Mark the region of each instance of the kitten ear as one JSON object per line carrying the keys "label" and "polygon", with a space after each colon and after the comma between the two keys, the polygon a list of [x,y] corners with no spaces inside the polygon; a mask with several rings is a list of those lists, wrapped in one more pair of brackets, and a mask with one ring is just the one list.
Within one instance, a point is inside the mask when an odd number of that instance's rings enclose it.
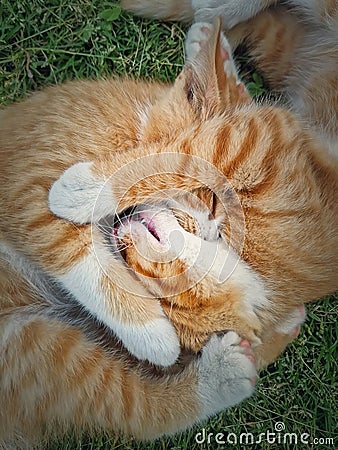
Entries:
{"label": "kitten ear", "polygon": [[195,23],[188,32],[185,45],[187,62],[183,70],[176,81],[176,87],[183,90],[187,100],[192,107],[199,115],[203,120],[218,113],[222,113],[227,107],[250,102],[251,98],[245,89],[244,85],[240,80],[234,62],[230,45],[221,30],[221,18],[216,18],[212,25],[207,23]]}

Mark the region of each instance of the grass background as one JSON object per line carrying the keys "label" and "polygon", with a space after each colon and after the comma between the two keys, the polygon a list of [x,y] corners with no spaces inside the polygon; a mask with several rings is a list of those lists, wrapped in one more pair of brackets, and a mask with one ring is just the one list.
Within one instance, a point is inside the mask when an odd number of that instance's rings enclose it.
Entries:
{"label": "grass background", "polygon": [[[65,80],[80,78],[96,78],[114,73],[153,78],[171,82],[179,72],[183,62],[183,41],[185,30],[176,24],[146,21],[120,12],[114,3],[96,0],[0,0],[0,104],[5,105],[24,97],[30,92],[49,84],[58,84]],[[215,417],[208,423],[170,439],[161,439],[153,443],[141,444],[129,439],[107,436],[84,436],[81,440],[70,437],[63,441],[46,446],[46,450],[67,449],[106,449],[219,449],[290,449],[299,448],[330,449],[338,447],[337,405],[337,312],[338,296],[331,296],[309,306],[308,319],[299,338],[278,361],[261,374],[256,393],[250,400],[241,405]],[[236,444],[232,445],[196,444],[195,435],[204,426],[208,432],[239,433],[252,432],[256,438],[268,430],[273,432],[275,422],[283,422],[287,433],[310,433],[310,443],[316,438],[323,440],[318,444],[300,444],[266,443],[252,445]],[[265,89],[258,74],[246,73],[245,58],[239,57],[240,65],[250,83],[251,91],[260,95]],[[324,440],[328,438],[335,438],[335,446]]]}

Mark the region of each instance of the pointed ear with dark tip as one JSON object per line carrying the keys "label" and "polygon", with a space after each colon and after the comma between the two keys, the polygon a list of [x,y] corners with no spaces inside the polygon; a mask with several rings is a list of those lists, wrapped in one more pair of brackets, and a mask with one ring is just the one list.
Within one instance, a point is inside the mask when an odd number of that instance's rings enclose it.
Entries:
{"label": "pointed ear with dark tip", "polygon": [[[251,100],[243,85],[238,78],[235,66],[232,66],[232,59],[229,54],[230,46],[228,49],[222,48],[221,22],[221,18],[216,18],[213,23],[211,32],[207,40],[203,42],[200,50],[194,59],[188,61],[176,81],[175,86],[179,89],[183,89],[187,100],[201,119],[206,119],[216,114],[220,114],[226,109],[240,104],[249,103]],[[227,64],[228,70],[224,69]]]}

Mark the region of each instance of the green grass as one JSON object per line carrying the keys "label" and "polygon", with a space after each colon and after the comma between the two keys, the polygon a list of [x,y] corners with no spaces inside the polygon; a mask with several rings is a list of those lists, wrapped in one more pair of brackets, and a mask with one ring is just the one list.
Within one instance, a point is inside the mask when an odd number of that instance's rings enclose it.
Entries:
{"label": "green grass", "polygon": [[[65,80],[85,77],[94,78],[115,73],[154,78],[169,81],[174,79],[182,67],[184,30],[177,24],[151,22],[118,13],[111,3],[98,0],[2,0],[0,7],[0,102],[4,105],[24,97],[30,92],[50,84],[60,83]],[[254,397],[241,405],[213,418],[209,423],[171,439],[162,439],[150,444],[139,444],[132,440],[102,436],[84,438],[80,441],[71,437],[47,448],[68,450],[83,449],[101,450],[116,449],[205,449],[209,448],[250,449],[329,449],[334,447],[328,443],[321,445],[266,443],[252,445],[236,444],[232,445],[200,444],[195,443],[195,434],[204,427],[210,432],[234,433],[239,437],[241,433],[251,432],[257,440],[260,433],[273,432],[275,422],[284,422],[286,432],[297,433],[299,440],[302,433],[310,434],[309,443],[315,438],[334,438],[336,448],[338,444],[337,427],[337,311],[338,296],[333,296],[309,306],[309,316],[301,335],[279,360],[261,375]],[[250,80],[252,92],[260,94],[264,88],[259,77],[254,75]],[[241,66],[245,68],[245,59],[241,58]]]}
{"label": "green grass", "polygon": [[184,33],[178,25],[169,24],[161,25],[142,21],[126,15],[120,15],[117,20],[111,20],[106,12],[112,9],[112,3],[98,0],[77,0],[69,2],[68,0],[22,0],[3,0],[0,4],[0,101],[4,105],[24,96],[29,92],[47,84],[60,83],[65,80],[77,78],[94,78],[115,73],[146,77],[154,77],[166,81],[173,79],[180,71],[182,64],[182,45]]}

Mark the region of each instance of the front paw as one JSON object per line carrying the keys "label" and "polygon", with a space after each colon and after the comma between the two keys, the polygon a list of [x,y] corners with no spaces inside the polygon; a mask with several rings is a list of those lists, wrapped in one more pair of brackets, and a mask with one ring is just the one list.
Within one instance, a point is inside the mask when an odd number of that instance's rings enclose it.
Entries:
{"label": "front paw", "polygon": [[165,317],[161,317],[141,325],[131,325],[123,324],[122,326],[115,324],[113,328],[118,337],[119,337],[129,352],[141,360],[146,360],[153,364],[164,367],[172,366],[176,361],[180,352],[180,343],[175,329],[170,321]]}
{"label": "front paw", "polygon": [[201,50],[203,43],[209,39],[211,33],[213,28],[211,24],[203,22],[199,22],[193,24],[189,29],[185,39],[185,57],[187,61],[194,61]]}
{"label": "front paw", "polygon": [[104,185],[104,181],[95,179],[91,171],[92,162],[80,162],[68,168],[52,186],[49,193],[49,208],[56,216],[75,223],[84,224],[91,222],[95,206],[96,201]]}
{"label": "front paw", "polygon": [[256,377],[256,371],[254,358],[251,349],[250,345],[247,341],[243,341],[235,332],[229,332],[221,337],[214,334],[202,350],[202,354],[199,364],[199,374],[198,391],[202,406],[202,415],[206,418],[227,408],[236,405],[253,394]]}

